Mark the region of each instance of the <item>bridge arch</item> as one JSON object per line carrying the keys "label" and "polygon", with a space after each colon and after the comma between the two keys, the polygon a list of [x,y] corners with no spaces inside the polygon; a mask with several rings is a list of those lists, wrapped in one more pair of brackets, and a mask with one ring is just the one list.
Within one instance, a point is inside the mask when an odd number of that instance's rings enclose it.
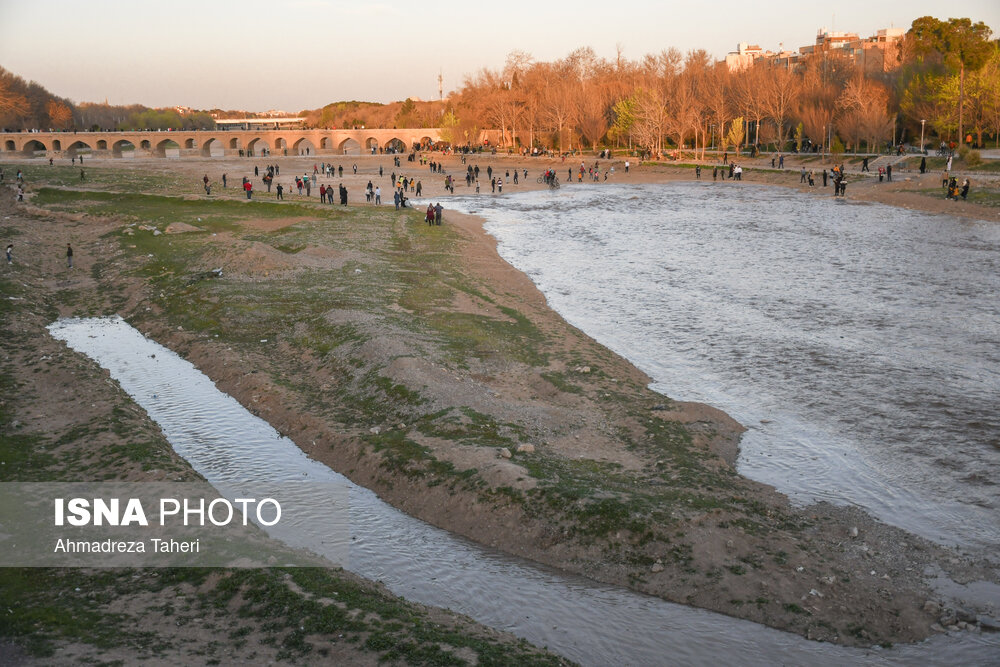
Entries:
{"label": "bridge arch", "polygon": [[97,149],[100,150],[107,150],[107,141],[102,139],[96,142]]}
{"label": "bridge arch", "polygon": [[364,143],[364,150],[366,154],[373,154],[377,153],[380,146],[379,141],[374,137],[368,137]]}
{"label": "bridge arch", "polygon": [[257,155],[259,156],[264,155],[270,152],[270,145],[263,137],[256,137],[247,143],[247,151],[249,156]]}
{"label": "bridge arch", "polygon": [[91,146],[84,142],[79,140],[71,144],[67,149],[67,153],[74,156],[79,153],[88,153],[92,150]]}
{"label": "bridge arch", "polygon": [[362,147],[360,143],[353,138],[349,137],[340,142],[338,146],[338,153],[346,155],[360,155]]}
{"label": "bridge arch", "polygon": [[61,151],[62,149],[62,144],[60,140],[58,139],[54,139],[53,142],[53,150],[56,151]]}
{"label": "bridge arch", "polygon": [[386,153],[402,153],[406,152],[406,143],[397,137],[393,137],[385,142],[384,147]]}
{"label": "bridge arch", "polygon": [[30,156],[35,155],[41,152],[43,153],[48,150],[44,143],[36,139],[32,139],[25,143],[22,151],[25,155]]}
{"label": "bridge arch", "polygon": [[241,142],[238,137],[234,137],[229,140],[229,150],[239,150],[241,147]]}
{"label": "bridge arch", "polygon": [[151,142],[148,140],[142,140],[139,147],[142,149],[146,150],[150,150],[151,148]]}
{"label": "bridge arch", "polygon": [[5,146],[4,150],[7,151],[12,152],[16,150],[16,143],[12,140],[9,139],[5,141]]}
{"label": "bridge arch", "polygon": [[115,142],[112,146],[112,156],[120,158],[131,158],[135,157],[136,147],[131,141],[124,139]]}
{"label": "bridge arch", "polygon": [[185,149],[196,149],[196,140],[192,137],[184,140],[184,144],[183,145]]}
{"label": "bridge arch", "polygon": [[174,139],[164,139],[157,143],[155,151],[155,154],[160,157],[175,158],[180,158],[180,150],[181,146]]}
{"label": "bridge arch", "polygon": [[306,137],[301,137],[292,145],[293,153],[297,155],[317,155],[316,145],[311,140]]}
{"label": "bridge arch", "polygon": [[204,142],[200,150],[201,155],[205,157],[223,157],[225,153],[224,143],[216,137],[211,137]]}

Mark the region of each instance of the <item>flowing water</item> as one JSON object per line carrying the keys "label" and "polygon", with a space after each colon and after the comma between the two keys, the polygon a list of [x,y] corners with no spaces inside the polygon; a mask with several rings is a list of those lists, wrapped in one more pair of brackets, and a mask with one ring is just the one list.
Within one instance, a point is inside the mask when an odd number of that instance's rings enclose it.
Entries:
{"label": "flowing water", "polygon": [[807,195],[784,189],[710,182],[631,186],[577,186],[501,197],[467,197],[449,201],[452,207],[484,216],[506,259],[533,278],[552,306],[573,324],[633,362],[653,378],[653,387],[676,399],[704,402],[723,409],[750,429],[742,439],[738,468],[746,476],[771,484],[801,504],[822,500],[859,505],[881,519],[937,541],[996,554],[1000,543],[1000,273],[1000,225]]}
{"label": "flowing water", "polygon": [[[450,608],[491,626],[515,634],[586,665],[709,665],[844,664],[911,665],[986,664],[1000,655],[1000,635],[960,633],[886,651],[850,649],[815,642],[746,621],[679,605],[560,573],[483,548],[403,514],[325,466],[307,457],[297,446],[221,391],[191,364],[144,336],[119,318],[58,321],[49,327],[52,335],[97,361],[158,423],[176,451],[213,485],[232,488],[241,484],[279,485],[291,482],[309,482],[302,489],[338,484],[349,486],[350,554],[345,567],[367,578],[384,582],[391,591],[415,601]],[[294,524],[276,536],[290,544],[328,555],[326,541],[311,524]],[[333,539],[332,559],[339,560],[341,539]]]}

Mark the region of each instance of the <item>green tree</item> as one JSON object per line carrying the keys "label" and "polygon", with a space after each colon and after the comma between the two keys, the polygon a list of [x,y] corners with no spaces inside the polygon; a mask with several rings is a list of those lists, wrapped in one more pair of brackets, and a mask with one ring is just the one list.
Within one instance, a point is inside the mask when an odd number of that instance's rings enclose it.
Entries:
{"label": "green tree", "polygon": [[457,145],[458,138],[458,127],[460,122],[453,109],[449,108],[442,117],[440,125],[441,129],[440,135],[441,140],[453,146]]}
{"label": "green tree", "polygon": [[965,83],[966,71],[975,72],[985,65],[992,52],[990,41],[991,31],[982,21],[974,23],[968,18],[954,18],[944,21],[928,16],[924,16],[913,21],[909,34],[913,41],[913,47],[917,55],[924,56],[934,53],[950,69],[958,73],[959,81],[958,108],[958,132],[960,142],[964,139],[963,113],[965,101]]}
{"label": "green tree", "polygon": [[636,119],[635,109],[636,107],[636,101],[634,96],[630,96],[622,99],[615,103],[612,109],[614,121],[611,129],[617,139],[627,136],[631,138],[632,129]]}
{"label": "green tree", "polygon": [[745,136],[744,117],[737,117],[732,120],[728,132],[725,136],[725,141],[726,145],[732,145],[738,152],[744,140]]}

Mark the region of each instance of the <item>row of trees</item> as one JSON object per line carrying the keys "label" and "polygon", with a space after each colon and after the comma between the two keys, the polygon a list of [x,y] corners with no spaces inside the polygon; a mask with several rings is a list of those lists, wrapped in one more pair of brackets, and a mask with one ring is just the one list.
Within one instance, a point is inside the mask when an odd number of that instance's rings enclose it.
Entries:
{"label": "row of trees", "polygon": [[140,105],[110,105],[106,103],[83,103],[76,105],[69,100],[55,96],[37,82],[28,82],[0,66],[0,128],[18,130],[27,128],[63,130],[78,129],[90,130],[175,129],[210,129],[216,126],[211,114],[204,112],[180,113],[174,109],[153,109]]}
{"label": "row of trees", "polygon": [[960,18],[943,21],[926,17],[916,20],[896,53],[890,54],[895,66],[888,71],[867,71],[846,54],[827,53],[810,57],[795,65],[761,59],[745,70],[732,72],[700,49],[683,55],[673,48],[632,62],[619,56],[612,62],[597,57],[590,48],[582,48],[555,62],[534,62],[527,53],[513,52],[501,70],[485,69],[468,78],[454,99],[455,138],[459,142],[474,140],[480,129],[496,129],[504,146],[549,146],[562,151],[584,146],[633,145],[658,153],[682,145],[702,152],[711,143],[722,149],[749,144],[785,147],[822,146],[832,141],[870,149],[907,138],[915,143],[922,127],[944,139],[962,140],[968,130],[980,146],[984,136],[1000,133],[1000,50],[984,24]]}

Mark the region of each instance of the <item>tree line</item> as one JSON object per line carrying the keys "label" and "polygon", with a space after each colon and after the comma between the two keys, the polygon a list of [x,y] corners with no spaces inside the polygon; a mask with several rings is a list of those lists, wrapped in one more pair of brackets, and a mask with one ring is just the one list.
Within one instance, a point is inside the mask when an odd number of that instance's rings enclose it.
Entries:
{"label": "tree line", "polygon": [[29,82],[0,66],[0,128],[11,131],[34,129],[65,131],[73,129],[95,131],[116,130],[163,129],[214,129],[215,121],[208,112],[179,113],[176,109],[155,109],[140,105],[110,105],[106,103],[85,103],[75,104],[70,100],[56,96],[34,81]]}
{"label": "tree line", "polygon": [[756,146],[787,150],[874,150],[906,142],[918,144],[921,136],[982,146],[987,136],[996,140],[1000,127],[1000,47],[985,24],[967,19],[940,20],[924,16],[915,20],[897,49],[887,55],[896,65],[887,71],[868,71],[843,52],[831,51],[804,57],[799,63],[759,58],[748,68],[733,72],[700,49],[683,54],[672,48],[633,62],[619,55],[612,61],[597,57],[591,48],[581,48],[554,62],[537,62],[524,52],[512,52],[501,70],[484,69],[468,78],[452,102],[453,138],[458,144],[474,140],[482,129],[497,130],[501,146],[551,148],[559,151],[606,146],[637,147],[658,155],[680,147],[703,152],[710,145],[722,150]]}

